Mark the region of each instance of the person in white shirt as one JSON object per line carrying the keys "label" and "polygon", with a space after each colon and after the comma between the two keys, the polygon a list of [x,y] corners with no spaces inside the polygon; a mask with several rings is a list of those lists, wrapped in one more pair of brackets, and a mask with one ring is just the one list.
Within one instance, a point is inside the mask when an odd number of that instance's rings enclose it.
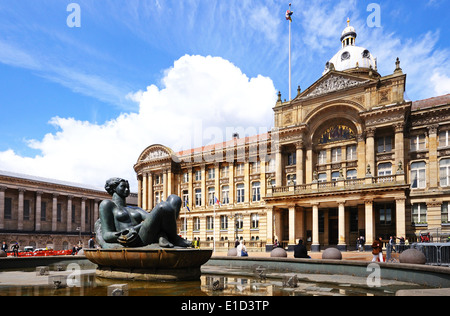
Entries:
{"label": "person in white shirt", "polygon": [[243,240],[240,240],[240,243],[237,247],[237,256],[248,256],[248,254],[246,248],[246,247]]}

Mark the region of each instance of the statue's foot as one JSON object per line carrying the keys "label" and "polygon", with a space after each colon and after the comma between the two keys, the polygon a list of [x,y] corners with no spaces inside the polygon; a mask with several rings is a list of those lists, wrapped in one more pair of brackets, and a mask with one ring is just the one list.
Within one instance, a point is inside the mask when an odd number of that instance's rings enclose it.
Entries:
{"label": "statue's foot", "polygon": [[166,238],[162,237],[160,237],[159,240],[159,246],[163,248],[173,248],[174,246],[173,244],[169,242]]}

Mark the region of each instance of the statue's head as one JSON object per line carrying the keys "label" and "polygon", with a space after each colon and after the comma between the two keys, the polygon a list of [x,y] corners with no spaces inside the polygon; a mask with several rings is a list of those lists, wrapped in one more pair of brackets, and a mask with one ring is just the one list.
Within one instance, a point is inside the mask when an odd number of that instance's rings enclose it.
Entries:
{"label": "statue's head", "polygon": [[105,189],[111,196],[115,193],[122,197],[126,197],[130,194],[129,184],[127,180],[120,178],[111,178],[107,180],[105,185]]}
{"label": "statue's head", "polygon": [[167,198],[167,202],[176,210],[176,217],[178,218],[179,213],[181,208],[182,202],[182,201],[180,197],[176,195],[171,195]]}

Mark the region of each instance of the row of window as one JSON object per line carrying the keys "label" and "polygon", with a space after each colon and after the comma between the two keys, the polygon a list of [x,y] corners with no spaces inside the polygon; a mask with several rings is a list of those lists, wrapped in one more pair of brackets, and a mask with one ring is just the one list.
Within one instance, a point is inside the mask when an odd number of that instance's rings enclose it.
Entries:
{"label": "row of window", "polygon": [[[4,220],[12,220],[12,198],[5,197],[4,208]],[[31,200],[24,200],[23,209],[23,220],[30,220],[31,209],[30,204],[31,206]],[[40,221],[47,221],[47,202],[43,201],[41,203],[41,212]],[[57,209],[56,216],[57,222],[62,222],[62,214],[63,212],[61,203],[57,203]],[[72,216],[71,222],[74,223],[76,222],[76,206],[72,204],[72,208],[71,212]],[[86,205],[85,212],[85,223],[88,223],[88,219],[89,209]]]}
{"label": "row of window", "polygon": [[[253,212],[250,216],[250,229],[259,229],[259,223],[260,219],[259,214]],[[225,215],[220,215],[220,231],[227,231],[229,227],[229,216]],[[234,214],[235,226],[235,230],[243,230],[243,218],[242,214]],[[214,231],[214,216],[206,216],[206,231]],[[199,232],[201,228],[201,222],[200,217],[193,217],[193,232]],[[187,231],[187,219],[183,217],[182,227],[182,231]]]}
{"label": "row of window", "polygon": [[[251,202],[257,202],[261,201],[261,185],[259,181],[255,181],[257,182],[252,182],[252,187]],[[243,183],[241,183],[236,185],[236,203],[245,203],[245,187]],[[221,193],[221,204],[226,205],[230,203],[229,195],[230,189],[230,185],[223,185]],[[215,204],[216,193],[214,187],[211,187],[207,189],[208,196],[207,205],[211,206]],[[194,192],[194,198],[195,206],[202,206],[202,188],[196,188]],[[185,190],[182,192],[184,205],[189,205],[188,194],[189,191]]]}
{"label": "row of window", "polygon": [[[412,215],[412,222],[415,224],[426,224],[427,222],[427,204],[425,203],[416,203],[412,205],[411,213]],[[444,202],[441,206],[441,221],[444,225],[449,223],[448,212],[449,214],[449,202]]]}

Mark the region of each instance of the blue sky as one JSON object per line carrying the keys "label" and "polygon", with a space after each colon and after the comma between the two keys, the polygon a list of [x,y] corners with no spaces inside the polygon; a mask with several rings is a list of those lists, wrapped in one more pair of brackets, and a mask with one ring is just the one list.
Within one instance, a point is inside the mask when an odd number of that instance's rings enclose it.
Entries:
{"label": "blue sky", "polygon": [[[135,178],[132,167],[141,151],[153,143],[162,143],[179,150],[230,138],[232,127],[246,127],[248,134],[272,128],[272,108],[279,90],[286,99],[288,95],[288,24],[284,17],[289,2],[270,0],[104,0],[100,1],[30,0],[11,1],[0,0],[0,159],[0,169],[78,182],[90,182],[100,185],[107,177],[116,176]],[[292,90],[294,96],[298,85],[305,89],[321,77],[325,64],[340,48],[340,35],[349,17],[358,34],[357,45],[368,48],[377,59],[380,75],[389,75],[395,68],[395,59],[399,56],[403,70],[407,75],[407,95],[412,101],[450,92],[450,41],[449,2],[444,0],[395,0],[389,1],[337,0],[293,0],[292,49]],[[81,27],[71,27],[67,25],[69,3],[79,4]],[[367,20],[372,11],[366,10],[371,2],[380,6],[380,27],[369,27]]]}

